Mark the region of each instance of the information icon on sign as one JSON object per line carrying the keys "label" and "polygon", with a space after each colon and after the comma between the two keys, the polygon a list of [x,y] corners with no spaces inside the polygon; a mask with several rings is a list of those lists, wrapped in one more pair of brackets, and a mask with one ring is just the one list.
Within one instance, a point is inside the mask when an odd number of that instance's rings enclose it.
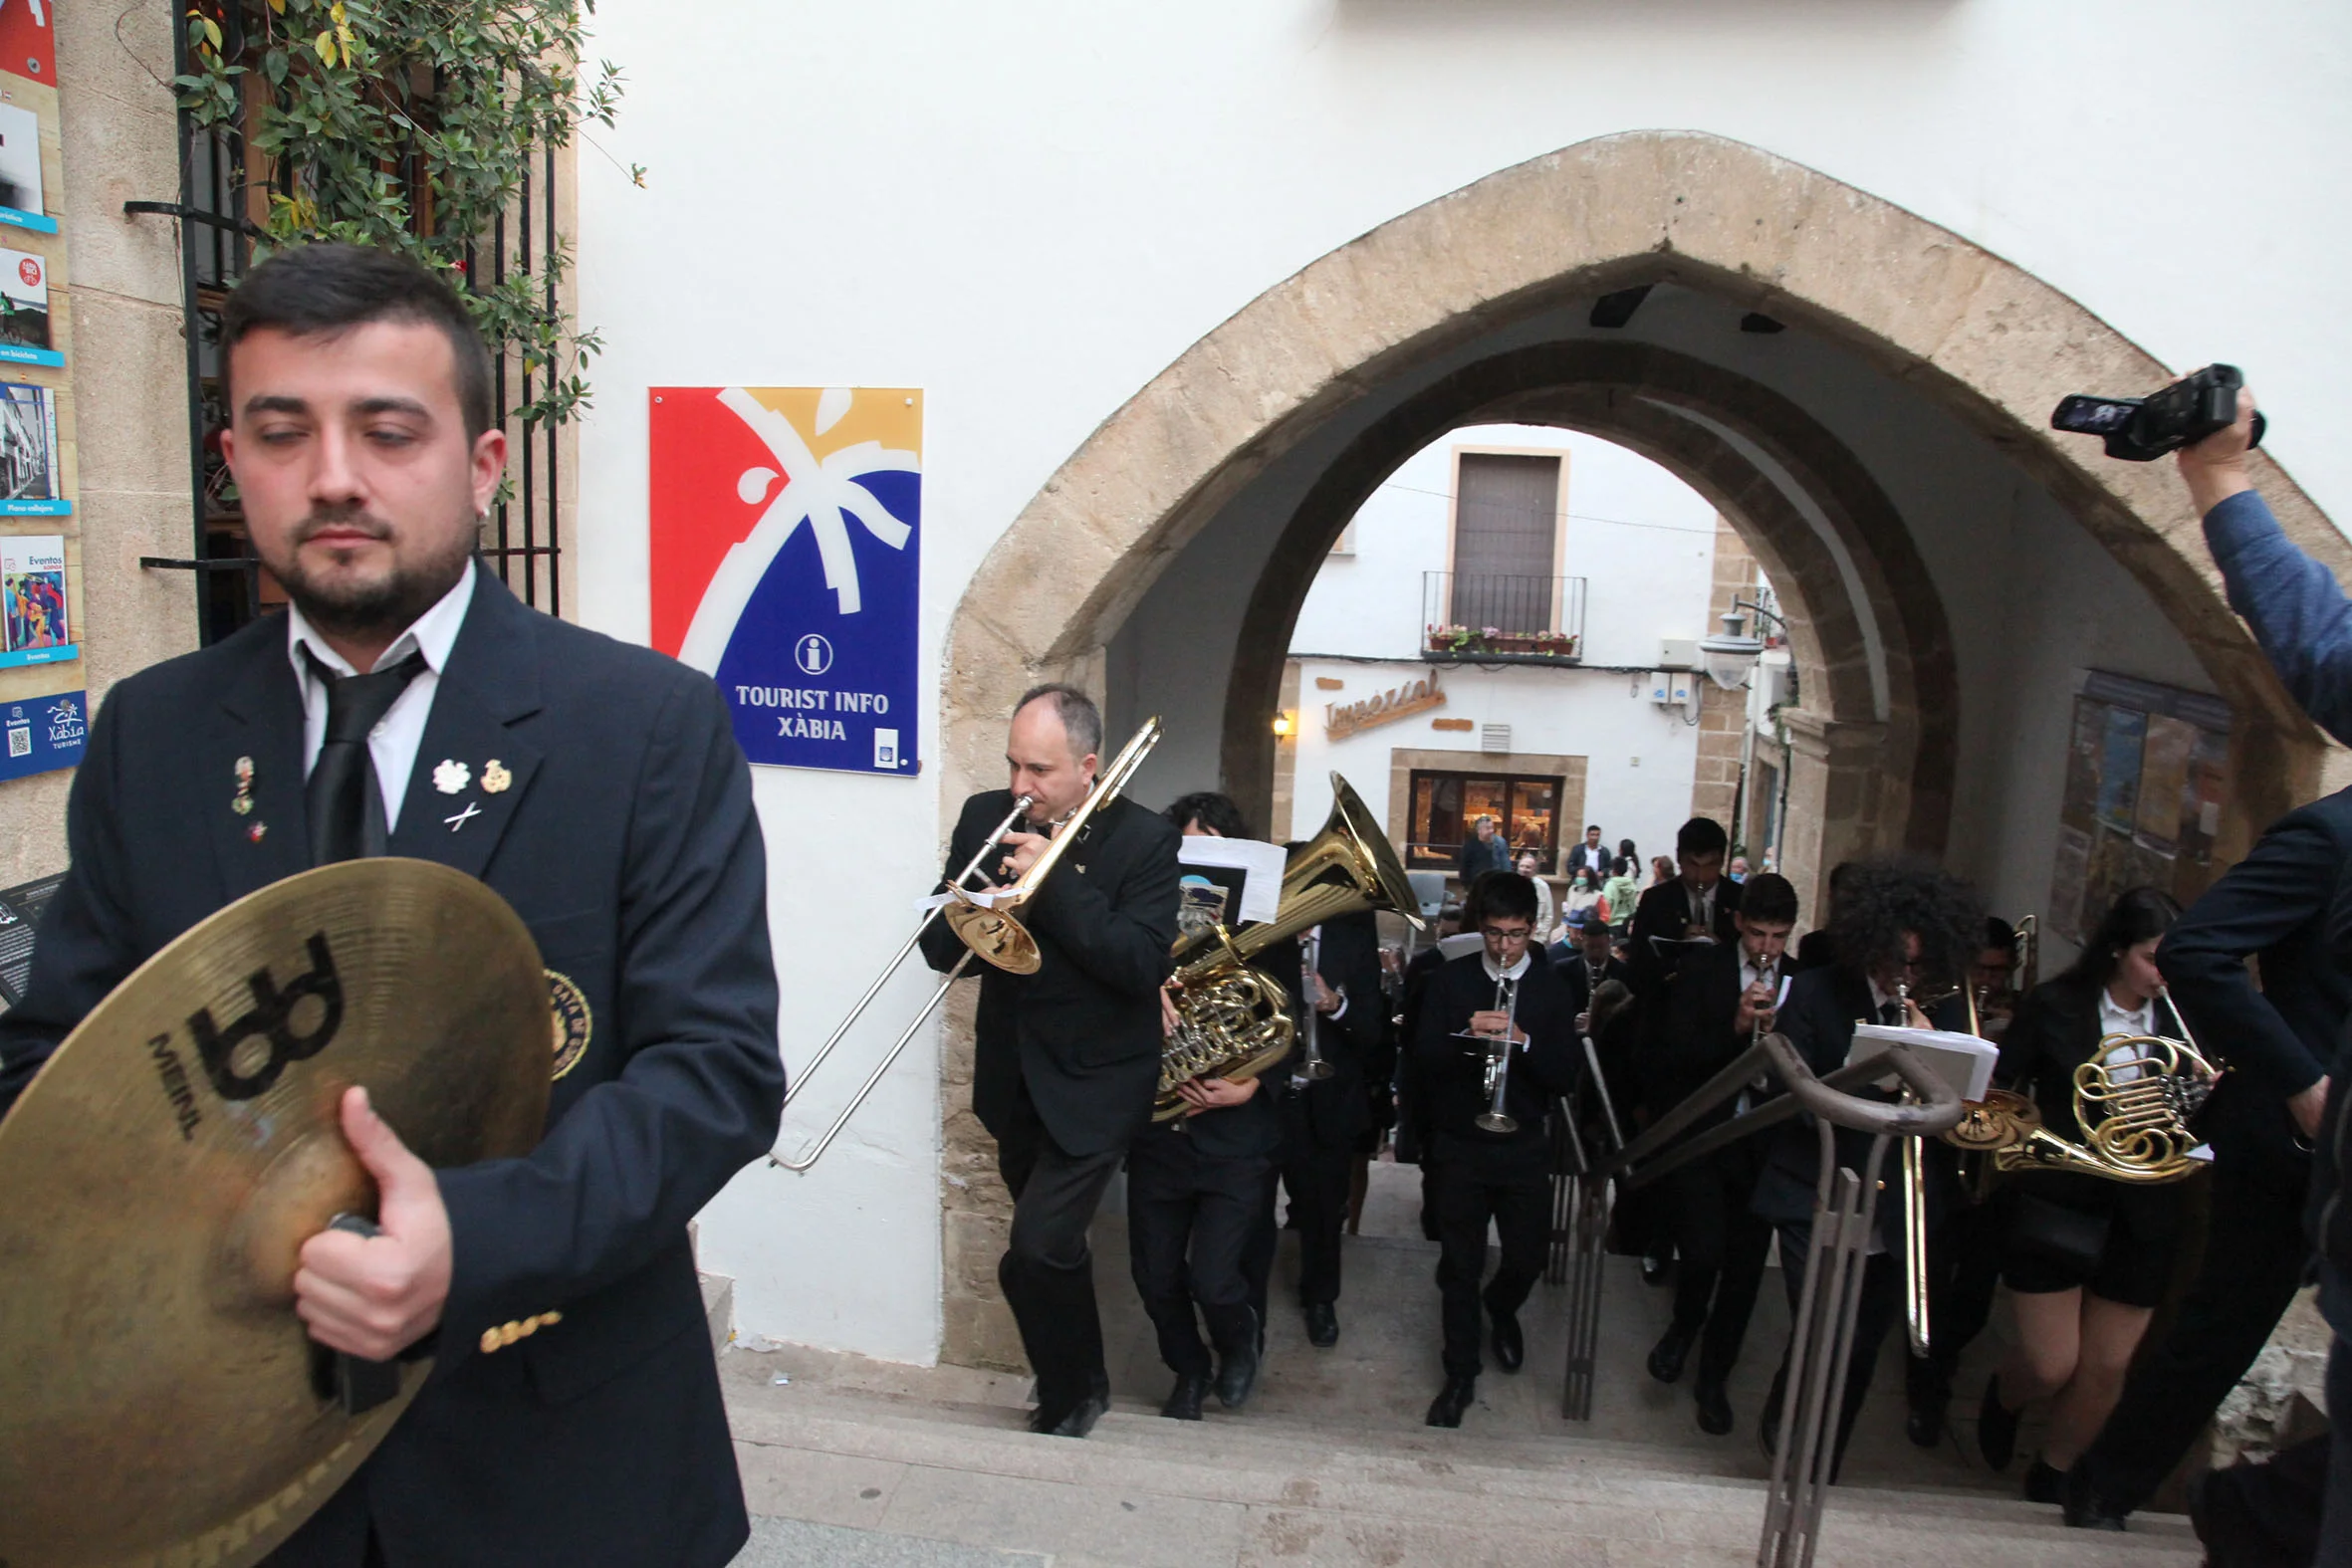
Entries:
{"label": "information icon on sign", "polygon": [[833,662],[833,650],[828,640],[821,635],[812,633],[802,637],[795,646],[795,660],[801,671],[811,675],[823,674]]}

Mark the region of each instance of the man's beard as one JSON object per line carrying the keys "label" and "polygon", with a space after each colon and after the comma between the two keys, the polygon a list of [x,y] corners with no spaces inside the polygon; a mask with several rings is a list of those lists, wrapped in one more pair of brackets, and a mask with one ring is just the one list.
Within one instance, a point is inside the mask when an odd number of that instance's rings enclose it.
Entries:
{"label": "man's beard", "polygon": [[390,529],[355,509],[330,512],[314,511],[297,532],[285,567],[271,566],[291,600],[311,623],[327,634],[357,639],[400,633],[456,586],[476,547],[471,529],[459,536],[449,552],[371,582],[322,581],[311,576],[302,565],[301,548],[319,532],[330,527],[360,530],[378,541],[389,537]]}

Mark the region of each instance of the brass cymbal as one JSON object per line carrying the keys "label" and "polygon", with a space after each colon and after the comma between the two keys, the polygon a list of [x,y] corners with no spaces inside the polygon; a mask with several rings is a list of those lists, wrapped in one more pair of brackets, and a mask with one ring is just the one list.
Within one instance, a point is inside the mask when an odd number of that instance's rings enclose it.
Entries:
{"label": "brass cymbal", "polygon": [[135,971],[76,1027],[0,1128],[0,1562],[15,1568],[144,1564],[251,1564],[277,1546],[359,1465],[412,1400],[431,1363],[404,1364],[398,1398],[353,1418],[318,1383],[321,1357],[292,1307],[298,1248],[341,1211],[372,1215],[375,1193],[340,1132],[339,1098],[355,1083],[411,1150],[435,1169],[528,1153],[542,1137],[550,1088],[550,997],[534,941],[514,910],[478,880],[428,861],[374,857],[323,867],[265,887],[193,927]]}

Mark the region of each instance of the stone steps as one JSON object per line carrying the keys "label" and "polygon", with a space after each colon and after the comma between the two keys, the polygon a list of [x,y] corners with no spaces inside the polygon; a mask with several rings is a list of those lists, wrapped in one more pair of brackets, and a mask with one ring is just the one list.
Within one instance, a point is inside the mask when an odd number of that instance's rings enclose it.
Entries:
{"label": "stone steps", "polygon": [[[1165,1422],[1138,1402],[1122,1400],[1085,1444],[1030,1436],[1003,1391],[1020,1380],[942,1368],[940,1399],[804,1372],[777,1386],[778,1357],[736,1352],[722,1361],[746,1481],[756,1513],[1049,1556],[1058,1568],[1103,1563],[1358,1564],[1463,1568],[1470,1564],[1732,1564],[1753,1562],[1764,1496],[1760,1481],[1677,1466],[1674,1451],[1569,1438],[1534,1441],[1240,1415],[1196,1424]],[[2202,1554],[2179,1519],[2143,1519],[2123,1538],[2065,1531],[2050,1510],[1984,1493],[1841,1487],[1832,1497],[1819,1560],[1823,1565],[2054,1565],[2195,1564]]]}

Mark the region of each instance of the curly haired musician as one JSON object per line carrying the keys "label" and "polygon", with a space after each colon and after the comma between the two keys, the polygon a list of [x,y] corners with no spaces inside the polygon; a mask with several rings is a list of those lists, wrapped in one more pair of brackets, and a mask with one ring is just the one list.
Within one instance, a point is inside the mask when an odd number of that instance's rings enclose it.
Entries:
{"label": "curly haired musician", "polygon": [[451,1568],[529,1561],[724,1565],[749,1531],[686,1227],[735,1172],[774,1143],[783,1093],[762,845],[746,763],[707,676],[528,609],[472,558],[506,461],[487,352],[456,295],[411,262],[357,246],[322,245],[283,252],[250,272],[221,315],[230,424],[222,438],[259,558],[292,598],[291,610],[115,685],[99,713],[68,808],[72,866],[44,921],[27,999],[0,1023],[0,1109],[5,1109],[65,1033],[142,961],[235,898],[317,864],[387,852],[436,860],[486,881],[525,919],[549,968],[568,982],[585,1030],[579,1055],[557,1061],[546,1136],[531,1156],[430,1171],[353,1087],[341,1104],[343,1130],[379,1187],[378,1236],[324,1232],[302,1246],[297,1308],[315,1342],[370,1360],[430,1352],[431,1378],[366,1462],[272,1557],[280,1564]]}
{"label": "curly haired musician", "polygon": [[[1976,951],[1984,912],[1967,887],[1936,868],[1881,863],[1854,865],[1839,882],[1830,928],[1833,963],[1798,974],[1774,1023],[1817,1076],[1844,1065],[1858,1021],[1964,1029],[1966,1005],[1955,995],[1929,1018],[1905,994],[1940,990],[1961,982]],[[1832,1479],[1839,1468],[1884,1339],[1902,1312],[1901,1220],[1906,1199],[1900,1161],[1890,1149],[1884,1189],[1878,1196],[1833,1455]],[[1819,1137],[1809,1115],[1781,1128],[1757,1187],[1755,1212],[1774,1225],[1791,1318],[1796,1316],[1811,1241]],[[1767,1447],[1776,1441],[1787,1367],[1785,1350],[1764,1408],[1760,1434]],[[1841,1129],[1835,1142],[1840,1166],[1861,1172],[1868,1136]]]}
{"label": "curly haired musician", "polygon": [[[1179,900],[1178,829],[1122,796],[1096,811],[1023,913],[1043,957],[1039,971],[1025,977],[984,965],[976,1028],[973,1111],[999,1144],[999,1168],[1015,1200],[1009,1244],[998,1273],[1039,1385],[1033,1432],[1083,1438],[1107,1408],[1109,1388],[1086,1230],[1133,1137],[1148,1124],[1158,1084],[1163,1040],[1160,987],[1170,972]],[[1069,817],[1093,789],[1102,733],[1099,712],[1083,692],[1052,683],[1025,693],[1012,716],[1006,752],[1011,786],[967,799],[946,856],[950,873],[973,860],[1020,793],[1033,797],[1029,820],[1042,826]],[[984,868],[1008,883],[1020,879],[1053,841],[1048,831],[1008,832],[1000,865]],[[922,951],[936,970],[949,970],[967,951],[945,921],[925,931]]]}
{"label": "curly haired musician", "polygon": [[[1480,1350],[1482,1305],[1491,1322],[1498,1364],[1516,1373],[1524,1362],[1524,1337],[1516,1314],[1542,1271],[1549,1225],[1550,1173],[1545,1123],[1553,1099],[1572,1090],[1577,1072],[1573,1009],[1567,990],[1535,948],[1536,899],[1529,880],[1512,872],[1481,876],[1473,891],[1485,948],[1438,968],[1422,997],[1412,1047],[1417,1089],[1426,1099],[1430,1141],[1423,1157],[1435,1198],[1446,1382],[1425,1418],[1430,1426],[1455,1428],[1473,1401],[1483,1364]],[[1509,1034],[1504,1109],[1516,1125],[1509,1131],[1488,1130],[1478,1120],[1494,1103],[1489,1081],[1490,1048],[1480,1036],[1501,1040]],[[1496,1274],[1481,1292],[1490,1223],[1501,1236],[1501,1258]],[[1514,994],[1506,1006],[1497,1005],[1507,982]]]}

